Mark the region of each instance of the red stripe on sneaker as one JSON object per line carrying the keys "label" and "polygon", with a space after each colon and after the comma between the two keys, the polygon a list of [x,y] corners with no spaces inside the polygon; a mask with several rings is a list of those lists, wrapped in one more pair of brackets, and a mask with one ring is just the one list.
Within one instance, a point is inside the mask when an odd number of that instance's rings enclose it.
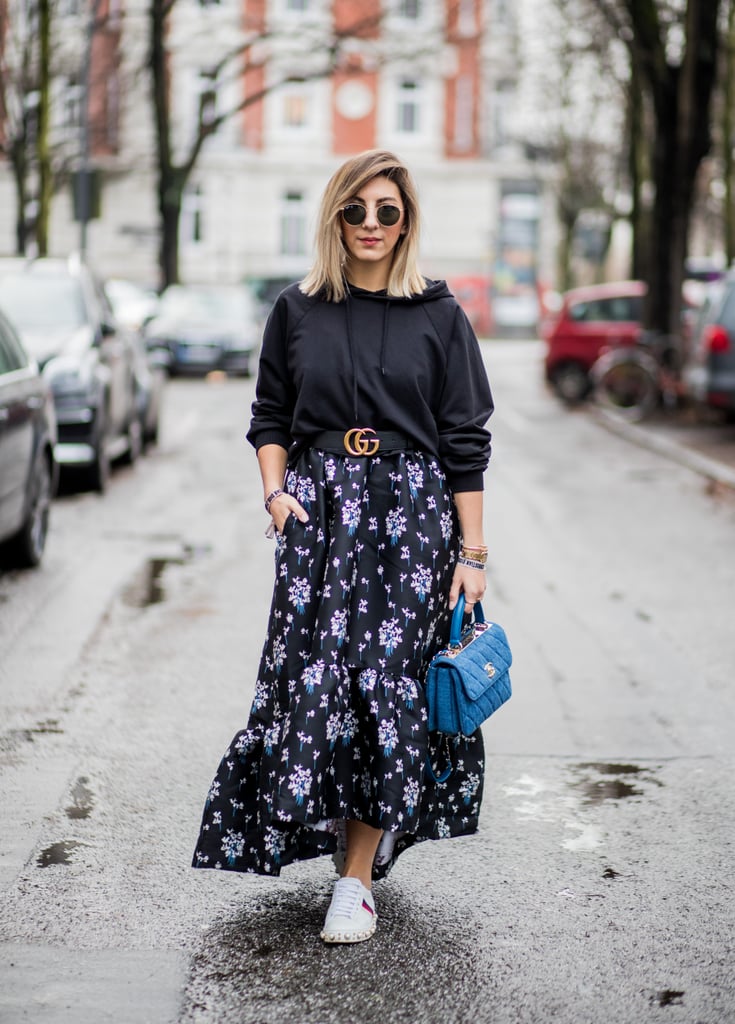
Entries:
{"label": "red stripe on sneaker", "polygon": [[374,914],[374,911],[367,902],[363,898],[362,904],[362,908],[366,910],[372,914],[370,915]]}

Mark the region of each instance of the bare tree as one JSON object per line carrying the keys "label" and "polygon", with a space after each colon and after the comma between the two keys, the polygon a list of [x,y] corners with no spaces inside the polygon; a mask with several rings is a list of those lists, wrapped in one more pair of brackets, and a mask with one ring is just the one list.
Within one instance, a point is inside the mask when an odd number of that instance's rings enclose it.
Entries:
{"label": "bare tree", "polygon": [[647,326],[668,334],[678,333],[685,259],[698,170],[711,145],[711,113],[720,38],[719,23],[720,0],[688,0],[678,3],[656,0],[591,0],[628,48],[633,78],[651,102],[653,128],[650,149],[650,168],[653,197],[644,275],[648,285],[645,316]]}
{"label": "bare tree", "polygon": [[[272,92],[288,84],[329,78],[339,70],[352,68],[356,45],[365,42],[371,47],[382,16],[360,14],[360,4],[353,5],[354,15],[348,24],[317,29],[315,33],[303,32],[275,38],[272,32],[258,28],[245,32],[245,38],[211,62],[209,74],[210,87],[201,98],[192,140],[185,152],[176,154],[173,140],[171,98],[171,60],[167,42],[170,19],[177,0],[150,0],[149,14],[150,36],[149,64],[151,75],[157,154],[157,194],[160,224],[159,268],[162,288],[179,280],[179,223],[185,189],[207,140],[225,123]],[[217,112],[217,98],[223,86],[235,80],[244,84],[250,73],[268,67],[268,84],[243,93],[240,100]],[[414,60],[427,54],[436,59],[436,39],[412,40],[410,55]],[[406,57],[407,53],[376,54],[372,51],[373,66]],[[286,63],[277,59],[278,47],[285,44],[291,59]]]}

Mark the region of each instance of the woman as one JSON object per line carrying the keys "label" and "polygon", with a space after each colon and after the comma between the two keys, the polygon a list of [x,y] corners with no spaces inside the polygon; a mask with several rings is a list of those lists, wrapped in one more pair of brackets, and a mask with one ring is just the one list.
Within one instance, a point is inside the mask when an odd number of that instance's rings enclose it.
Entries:
{"label": "woman", "polygon": [[[400,852],[418,839],[464,835],[476,831],[482,790],[483,752],[481,735],[453,738],[429,734],[421,679],[431,656],[447,638],[450,612],[462,590],[469,610],[485,590],[482,491],[491,438],[484,425],[494,406],[477,342],[468,321],[444,283],[425,280],[417,270],[419,211],[415,187],[407,169],[393,154],[375,150],[349,159],[329,181],[320,208],[315,264],[304,280],[281,293],[266,324],[249,439],[257,450],[266,507],[276,532],[276,578],[268,632],[248,727],[237,734],[221,763],[207,799],[194,866],[276,875],[292,861],[332,852],[340,874],[321,936],[327,942],[360,942],[374,934],[377,918],[371,883],[385,876]],[[454,770],[446,781],[440,782],[448,757]]]}

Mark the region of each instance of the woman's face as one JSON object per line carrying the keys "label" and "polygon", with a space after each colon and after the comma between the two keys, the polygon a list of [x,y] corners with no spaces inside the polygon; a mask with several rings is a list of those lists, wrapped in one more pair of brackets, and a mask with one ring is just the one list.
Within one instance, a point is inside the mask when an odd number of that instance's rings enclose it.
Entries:
{"label": "woman's face", "polygon": [[[398,186],[387,177],[379,176],[369,182],[345,204],[341,217],[341,226],[344,243],[349,255],[348,262],[374,272],[381,267],[385,269],[386,281],[395,248],[401,236],[406,230],[405,223],[406,217],[403,203]],[[394,224],[381,223],[379,211],[385,210],[385,214],[395,216],[395,207],[400,212]],[[358,224],[349,224],[346,215],[351,219],[360,219]],[[384,208],[391,207],[393,212]]]}

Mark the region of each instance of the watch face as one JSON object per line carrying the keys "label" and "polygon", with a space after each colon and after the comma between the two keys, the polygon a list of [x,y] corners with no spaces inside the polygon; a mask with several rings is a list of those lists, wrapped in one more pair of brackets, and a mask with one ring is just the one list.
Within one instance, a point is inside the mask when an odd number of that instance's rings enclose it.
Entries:
{"label": "watch face", "polygon": [[340,85],[336,93],[336,107],[340,114],[347,119],[355,120],[365,117],[373,108],[373,95],[371,89],[363,83],[358,81],[348,81]]}

